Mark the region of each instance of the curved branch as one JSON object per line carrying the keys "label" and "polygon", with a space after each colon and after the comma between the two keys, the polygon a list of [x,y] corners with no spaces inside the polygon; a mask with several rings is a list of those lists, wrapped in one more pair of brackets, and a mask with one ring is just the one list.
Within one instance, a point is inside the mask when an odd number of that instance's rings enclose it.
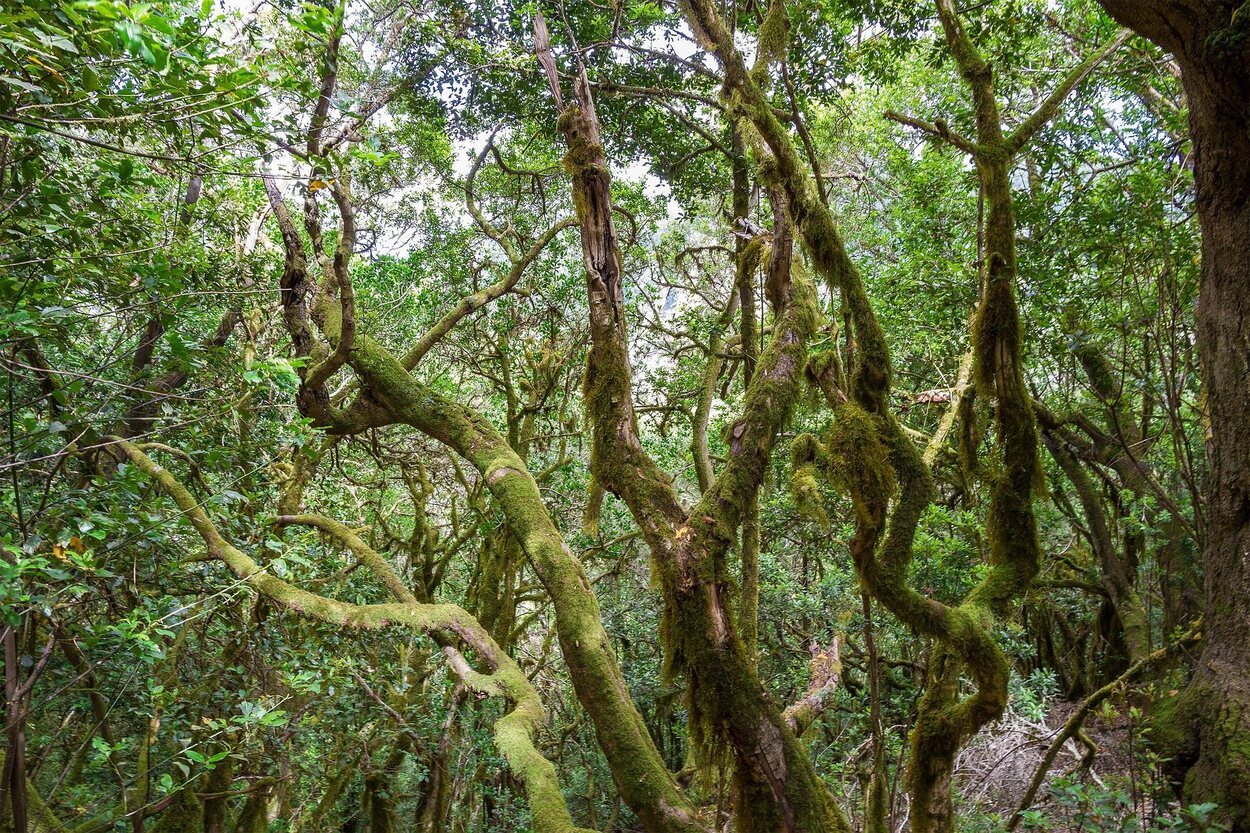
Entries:
{"label": "curved branch", "polygon": [[155,463],[134,444],[119,438],[110,438],[116,448],[175,502],[205,543],[209,551],[255,590],[278,604],[324,622],[354,629],[383,629],[395,624],[419,633],[437,633],[470,646],[492,670],[484,675],[453,659],[452,664],[466,685],[482,694],[507,697],[514,707],[495,723],[495,743],[524,787],[532,812],[535,829],[552,833],[577,833],[559,786],[554,766],[539,753],[535,745],[536,732],[546,719],[540,698],[518,665],[499,647],[470,614],[455,605],[406,603],[354,605],[311,593],[274,576],[254,560],[225,540],[194,496],[167,470]]}
{"label": "curved branch", "polygon": [[918,130],[932,137],[946,142],[970,155],[975,153],[975,142],[952,130],[942,119],[932,123],[888,109],[884,114],[886,119]]}
{"label": "curved branch", "polygon": [[840,656],[840,636],[835,636],[832,643],[828,649],[820,650],[813,646],[812,657],[809,664],[810,674],[808,686],[805,695],[785,709],[783,716],[796,736],[801,736],[808,727],[826,711],[829,701],[839,684],[842,667]]}
{"label": "curved branch", "polygon": [[446,446],[474,465],[503,514],[551,599],[556,617],[556,633],[579,701],[590,716],[622,797],[644,820],[649,830],[678,832],[704,830],[693,809],[667,769],[629,693],[602,622],[598,603],[581,562],[569,551],[545,506],[537,484],[522,458],[482,415],[421,385],[392,354],[367,336],[358,337],[351,361],[362,381],[394,417]]}
{"label": "curved branch", "polygon": [[[354,291],[349,268],[357,237],[355,212],[351,197],[349,181],[345,174],[334,180],[331,190],[340,212],[340,229],[339,238],[332,264],[331,272],[338,295],[338,334],[333,353],[307,374],[304,385],[314,391],[319,391],[330,378],[345,364],[353,346],[355,334],[355,312]],[[333,302],[327,293],[323,293],[320,305]],[[325,310],[319,310],[321,316],[325,315]]]}
{"label": "curved branch", "polygon": [[412,371],[427,353],[461,321],[477,310],[496,300],[514,289],[527,269],[560,232],[577,224],[576,219],[568,218],[557,223],[545,231],[525,253],[513,259],[511,270],[503,279],[492,285],[463,298],[456,306],[441,317],[420,339],[400,361],[406,371]]}

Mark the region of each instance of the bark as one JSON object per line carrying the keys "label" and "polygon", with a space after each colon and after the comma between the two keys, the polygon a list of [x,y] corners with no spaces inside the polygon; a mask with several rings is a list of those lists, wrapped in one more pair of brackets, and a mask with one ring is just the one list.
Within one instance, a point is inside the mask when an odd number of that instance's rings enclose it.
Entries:
{"label": "bark", "polygon": [[1236,831],[1250,829],[1250,624],[1250,432],[1250,385],[1250,259],[1250,112],[1250,6],[1235,0],[1166,0],[1154,3],[1100,0],[1111,15],[1175,56],[1188,102],[1198,216],[1202,235],[1202,258],[1197,320],[1197,342],[1208,412],[1210,476],[1205,488],[1206,522],[1202,554],[1204,573],[1203,648],[1165,739],[1175,763],[1186,770],[1182,789],[1184,802],[1212,801],[1221,805],[1220,812]]}
{"label": "bark", "polygon": [[267,826],[266,812],[269,793],[269,787],[256,787],[250,792],[233,827],[233,833],[265,833]]}
{"label": "bark", "polygon": [[[698,831],[703,829],[690,804],[665,766],[631,698],[601,620],[598,604],[583,567],[564,543],[545,506],[535,480],[523,460],[485,417],[426,388],[407,371],[420,354],[400,360],[364,333],[356,333],[346,359],[362,383],[356,402],[342,411],[328,406],[321,392],[301,390],[299,407],[334,434],[352,434],[373,426],[403,422],[453,450],[475,466],[552,601],[560,644],[578,699],[594,722],[596,734],[623,799],[652,831]],[[288,332],[297,355],[312,354],[315,327],[331,346],[340,342],[342,317],[337,300],[308,280],[306,251],[275,182],[265,177],[266,190],[282,234],[285,252],[282,301]],[[546,761],[535,760],[536,752],[527,742],[516,749],[526,757],[521,779],[541,792],[530,797],[536,823],[563,825],[568,815]],[[512,684],[526,688],[526,708],[512,716],[531,732],[541,718],[541,706],[527,681],[513,679]],[[460,320],[455,311],[447,321]]]}
{"label": "bark", "polygon": [[0,783],[0,819],[4,818],[7,808],[11,804],[13,828],[20,833],[26,833],[28,822],[24,698],[21,692],[21,679],[19,675],[19,657],[17,625],[6,625],[3,630],[5,713],[6,744],[3,765],[3,779]]}
{"label": "bark", "polygon": [[466,697],[466,691],[461,687],[457,687],[448,698],[448,714],[443,726],[443,732],[429,762],[429,775],[417,806],[415,816],[417,833],[442,833],[446,828],[451,813],[452,789],[454,785],[453,759],[456,752],[460,735],[460,724],[458,712]]}
{"label": "bark", "polygon": [[230,757],[226,757],[209,773],[201,790],[205,795],[202,804],[202,833],[225,833],[226,829],[229,794],[234,774],[234,762]]}
{"label": "bark", "polygon": [[880,665],[876,642],[870,595],[862,592],[861,596],[864,621],[864,634],[870,697],[870,725],[873,749],[872,769],[865,797],[865,818],[864,833],[889,833],[890,829],[886,818],[888,810],[885,734],[881,710]]}
{"label": "bark", "polygon": [[760,683],[730,607],[725,558],[766,469],[778,429],[800,391],[808,338],[817,318],[813,287],[778,275],[775,285],[783,314],[778,318],[774,339],[761,357],[746,396],[745,412],[730,429],[730,456],[720,475],[689,513],[681,506],[669,480],[642,447],[633,406],[622,287],[622,256],[613,223],[610,181],[589,84],[582,69],[575,86],[575,100],[560,114],[559,127],[569,146],[564,162],[573,176],[574,200],[581,231],[592,340],[585,397],[592,430],[592,472],[602,485],[625,501],[649,546],[665,595],[663,626],[668,671],[686,676],[692,735],[707,759],[731,753],[735,764],[735,817],[738,830],[847,830],[847,825],[820,781],[806,752]]}
{"label": "bark", "polygon": [[[1041,549],[1033,506],[1034,489],[1042,480],[1038,438],[1031,397],[1025,385],[1021,357],[1022,325],[1016,300],[1017,260],[1011,174],[1015,157],[1057,113],[1065,97],[1104,59],[1127,39],[1123,31],[1068,73],[1036,110],[1011,132],[1004,132],[991,69],[965,31],[952,0],[937,0],[937,10],[951,56],[972,98],[975,115],[975,139],[951,142],[972,155],[985,205],[984,246],[980,301],[972,327],[973,376],[980,398],[995,401],[996,448],[995,474],[990,478],[986,530],[990,571],[960,606],[985,622],[1008,619],[1040,568]],[[984,724],[986,715],[969,718],[959,715],[960,678],[966,664],[981,664],[985,659],[956,649],[949,641],[935,648],[928,674],[928,683],[914,729],[909,782],[913,797],[913,829],[921,833],[949,833],[955,826],[951,789],[955,757],[963,740]],[[1001,666],[993,685],[1000,693],[1004,681]],[[999,713],[1004,703],[999,692],[995,703],[985,703]]]}

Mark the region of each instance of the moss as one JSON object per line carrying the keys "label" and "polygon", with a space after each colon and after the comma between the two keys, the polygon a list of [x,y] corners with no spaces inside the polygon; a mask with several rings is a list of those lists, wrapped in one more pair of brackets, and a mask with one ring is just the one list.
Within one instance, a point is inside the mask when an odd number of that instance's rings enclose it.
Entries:
{"label": "moss", "polygon": [[1108,360],[1101,350],[1092,341],[1084,340],[1073,351],[1090,381],[1092,387],[1099,398],[1105,401],[1114,399],[1118,394],[1118,380]]}
{"label": "moss", "polygon": [[785,0],[772,0],[759,30],[758,51],[755,65],[751,71],[756,83],[763,87],[767,84],[772,65],[781,60],[789,46],[791,25],[787,14]]}
{"label": "moss", "polygon": [[[571,173],[579,173],[589,167],[601,165],[603,161],[602,149],[598,144],[593,134],[586,130],[587,120],[580,106],[575,103],[569,105],[560,115],[557,122],[557,128],[568,138],[568,150],[564,159],[565,169]],[[574,199],[577,195],[575,190]]]}
{"label": "moss", "polygon": [[1207,37],[1206,47],[1213,56],[1223,60],[1233,60],[1243,56],[1250,48],[1250,2],[1244,2],[1232,13],[1228,26],[1214,29]]}
{"label": "moss", "polygon": [[[35,787],[28,778],[26,782],[26,789],[29,832],[34,833],[68,833],[69,829],[46,804]],[[0,823],[0,829],[7,831],[11,829],[11,816],[6,815]],[[0,748],[0,769],[4,769],[7,752],[4,748]]]}
{"label": "moss", "polygon": [[882,419],[851,403],[847,403],[835,409],[833,422],[826,443],[828,464],[827,472],[831,481],[848,491],[854,499],[861,522],[880,525],[888,501],[896,493],[897,483],[889,449],[881,435]]}
{"label": "moss", "polygon": [[[816,390],[820,391],[829,404],[838,405],[845,400],[843,371],[841,357],[837,349],[825,349],[812,352],[809,356],[805,374],[808,380]],[[836,342],[836,328],[827,340],[832,343]]]}
{"label": "moss", "polygon": [[793,469],[789,484],[790,491],[800,512],[824,528],[829,525],[829,518],[824,507],[824,500],[820,490],[816,468],[810,464]]}
{"label": "moss", "polygon": [[185,789],[180,791],[173,804],[161,813],[157,822],[152,827],[152,833],[199,833],[203,825],[203,808],[191,790]]}

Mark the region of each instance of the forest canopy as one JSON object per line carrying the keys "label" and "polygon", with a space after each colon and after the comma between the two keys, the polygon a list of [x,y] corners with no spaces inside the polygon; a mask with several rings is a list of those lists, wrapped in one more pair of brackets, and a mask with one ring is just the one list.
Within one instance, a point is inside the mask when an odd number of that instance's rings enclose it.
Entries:
{"label": "forest canopy", "polygon": [[574,4],[547,0],[7,0],[0,10],[0,483],[0,628],[5,683],[0,830],[40,833],[384,833],[1141,831],[1250,832],[1250,5],[1240,0],[607,0]]}

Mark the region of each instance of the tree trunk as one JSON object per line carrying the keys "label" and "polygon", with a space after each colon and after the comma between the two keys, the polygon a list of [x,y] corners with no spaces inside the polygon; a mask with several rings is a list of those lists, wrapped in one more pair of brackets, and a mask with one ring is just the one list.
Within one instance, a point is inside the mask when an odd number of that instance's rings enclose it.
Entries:
{"label": "tree trunk", "polygon": [[1197,316],[1197,341],[1208,408],[1210,475],[1205,499],[1208,523],[1203,550],[1204,588],[1203,648],[1190,685],[1179,701],[1171,731],[1163,733],[1178,763],[1187,768],[1182,788],[1185,803],[1215,801],[1235,831],[1250,830],[1250,637],[1250,421],[1250,259],[1250,45],[1250,7],[1243,0],[1143,2],[1101,0],[1110,14],[1177,57],[1189,108],[1198,216],[1202,234],[1201,280]]}

